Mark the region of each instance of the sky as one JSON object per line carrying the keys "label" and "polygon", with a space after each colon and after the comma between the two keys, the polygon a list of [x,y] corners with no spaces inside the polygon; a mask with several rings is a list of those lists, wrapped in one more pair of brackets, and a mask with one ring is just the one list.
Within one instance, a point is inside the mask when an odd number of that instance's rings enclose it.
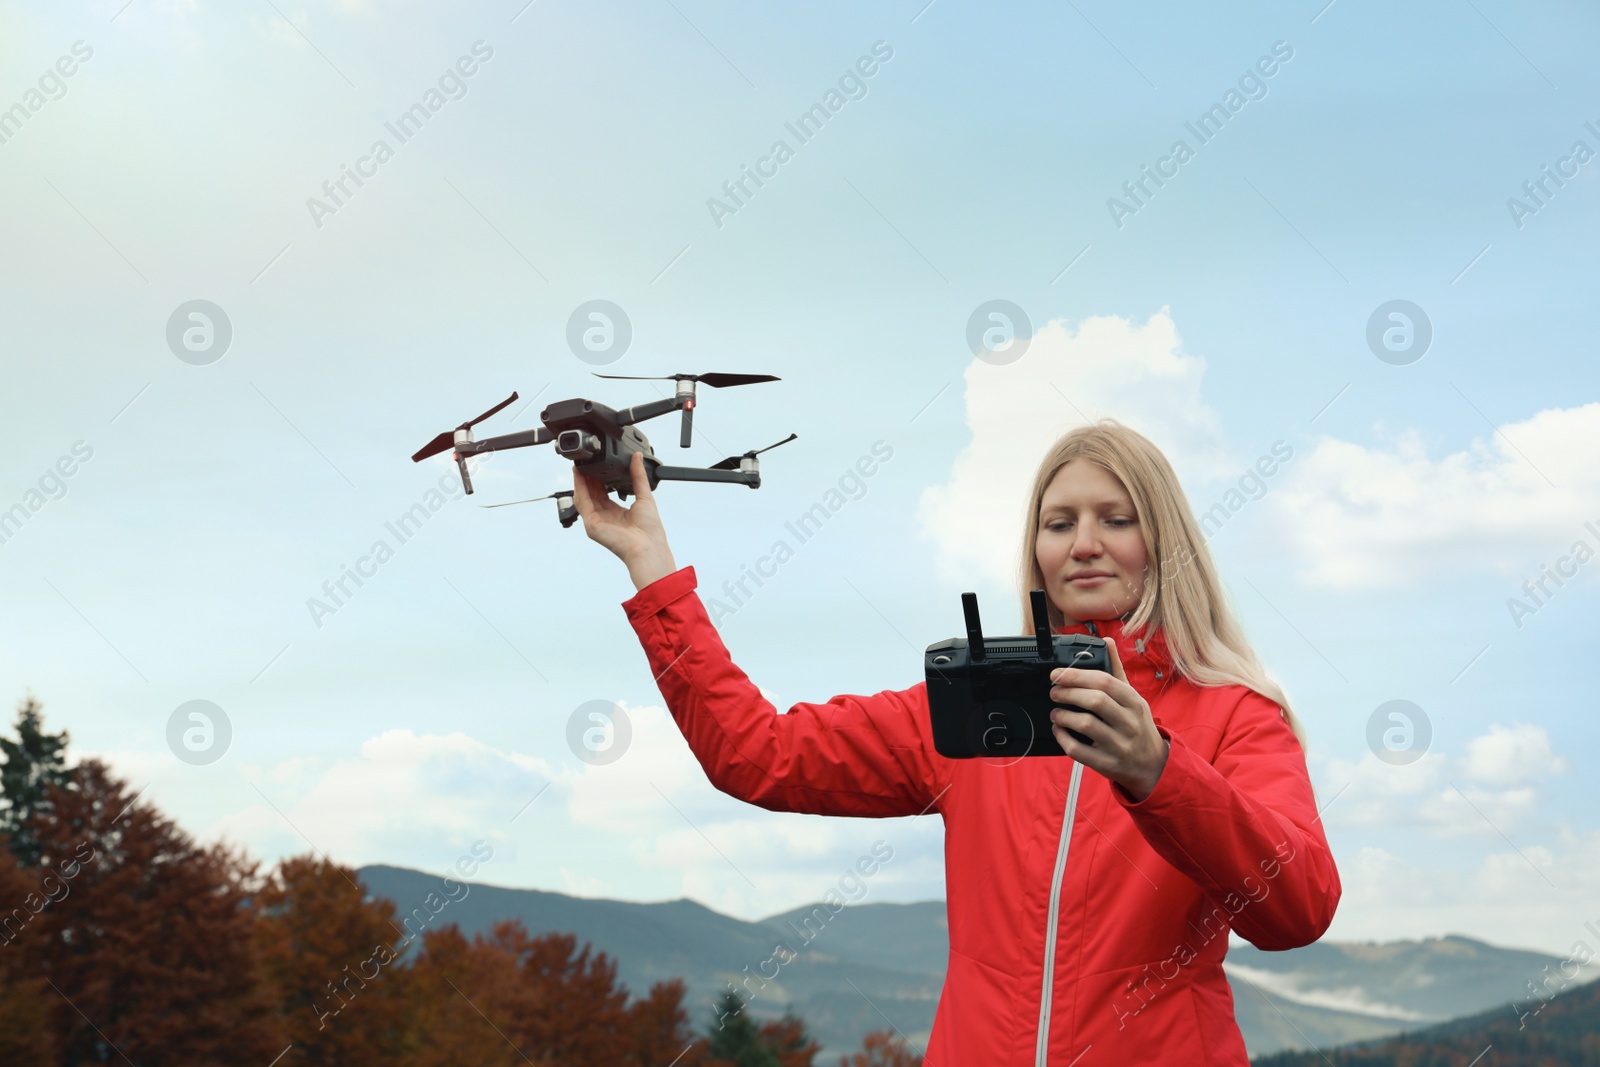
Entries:
{"label": "sky", "polygon": [[[1018,621],[1013,574],[1027,484],[1050,443],[1077,424],[1112,416],[1156,441],[1177,470],[1249,639],[1309,732],[1307,761],[1345,888],[1328,939],[1381,940],[1459,934],[1566,955],[1600,913],[1595,654],[1600,541],[1600,403],[1593,242],[1600,217],[1600,85],[1591,60],[1600,14],[1571,2],[1532,12],[1498,0],[1388,6],[1354,0],[1291,5],[824,3],[789,9],[675,0],[588,4],[101,0],[0,7],[0,381],[0,699],[41,699],[47,720],[203,841],[231,841],[265,862],[304,852],[443,872],[480,840],[495,848],[483,881],[639,901],[687,898],[750,919],[816,900],[880,840],[893,847],[868,900],[942,898],[942,829],[936,819],[857,820],[768,813],[714,791],[668,716],[621,604],[635,592],[622,563],[543,503],[481,508],[571,487],[570,465],[542,447],[487,457],[465,497],[447,455],[414,465],[408,457],[436,434],[518,392],[480,435],[533,428],[545,403],[578,396],[620,407],[669,395],[670,385],[593,378],[719,371],[778,375],[780,382],[700,391],[692,448],[679,449],[674,417],[642,425],[665,462],[700,466],[798,434],[762,459],[762,487],[671,484],[657,498],[677,563],[692,567],[732,656],[776,707],[916,685],[924,646],[961,632],[960,593],[974,590],[993,629]],[[817,503],[830,519],[749,596],[726,594]],[[596,700],[614,723],[601,762],[581,741]]]}

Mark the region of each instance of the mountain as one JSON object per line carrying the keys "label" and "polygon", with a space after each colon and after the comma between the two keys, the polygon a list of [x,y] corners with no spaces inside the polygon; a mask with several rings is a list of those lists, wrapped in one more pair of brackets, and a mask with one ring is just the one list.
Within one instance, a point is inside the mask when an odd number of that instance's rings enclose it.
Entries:
{"label": "mountain", "polygon": [[652,983],[681,976],[689,988],[684,1002],[693,1026],[703,1032],[713,1026],[712,999],[732,982],[740,983],[751,1015],[758,1020],[777,1017],[791,1004],[825,1050],[819,1064],[859,1048],[863,1034],[892,1023],[921,1048],[926,1046],[943,978],[947,949],[944,902],[855,905],[834,914],[821,904],[750,922],[727,917],[686,899],[648,904],[580,898],[553,892],[467,883],[467,896],[445,904],[435,917],[422,903],[431,892],[447,900],[440,877],[390,866],[368,866],[356,872],[370,893],[396,901],[398,922],[415,913],[409,932],[453,922],[468,934],[488,931],[496,920],[519,918],[530,932],[571,932],[617,963],[618,978],[634,995],[646,995]]}
{"label": "mountain", "polygon": [[1570,984],[1563,987],[1553,980],[1544,1000],[1529,994],[1518,1000],[1478,1014],[1376,1041],[1367,1041],[1339,1048],[1279,1053],[1252,1061],[1255,1067],[1411,1067],[1418,1065],[1462,1065],[1482,1063],[1487,1067],[1600,1067],[1600,983]]}
{"label": "mountain", "polygon": [[[468,883],[467,896],[446,904],[436,917],[424,907],[409,928],[453,922],[470,935],[502,919],[519,919],[531,932],[570,932],[616,961],[619,980],[640,996],[655,982],[682,976],[689,989],[685,1004],[695,1028],[711,1027],[711,1000],[731,982],[743,982],[753,1017],[775,1017],[791,1004],[826,1050],[819,1064],[858,1047],[863,1034],[891,1023],[921,1048],[926,1046],[943,980],[948,944],[944,902],[852,904],[836,914],[819,904],[749,922],[725,916],[688,900],[635,903]],[[1502,948],[1460,936],[1382,943],[1321,942],[1287,952],[1264,952],[1240,941],[1231,948],[1225,963],[1246,1048],[1255,1057],[1286,1049],[1323,1048],[1392,1035],[1532,997],[1525,984],[1562,961],[1544,953]],[[369,866],[357,872],[371,893],[394,900],[404,918],[432,892],[447,897],[438,876],[390,866]]]}
{"label": "mountain", "polygon": [[[1382,943],[1321,942],[1288,952],[1265,952],[1243,943],[1231,948],[1224,964],[1234,991],[1235,1013],[1252,1057],[1285,1048],[1324,1047],[1391,1035],[1533,997],[1529,984],[1562,960],[1539,952],[1498,947],[1453,934],[1442,938]],[[1593,966],[1579,972],[1579,980],[1592,976]]]}

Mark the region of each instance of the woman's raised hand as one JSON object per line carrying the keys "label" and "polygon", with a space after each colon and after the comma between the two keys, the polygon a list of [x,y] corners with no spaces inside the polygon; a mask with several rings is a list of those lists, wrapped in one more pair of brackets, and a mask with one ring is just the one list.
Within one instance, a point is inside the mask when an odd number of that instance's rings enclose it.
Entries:
{"label": "woman's raised hand", "polygon": [[630,457],[630,471],[635,501],[629,509],[612,500],[600,483],[580,473],[574,464],[574,502],[589,538],[601,544],[624,561],[637,590],[677,570],[645,471],[643,453],[635,452]]}

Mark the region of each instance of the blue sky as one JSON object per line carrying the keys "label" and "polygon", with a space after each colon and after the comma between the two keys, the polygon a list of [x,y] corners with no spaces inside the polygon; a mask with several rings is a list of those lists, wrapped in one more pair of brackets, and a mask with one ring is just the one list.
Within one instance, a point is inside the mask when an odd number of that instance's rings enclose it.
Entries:
{"label": "blue sky", "polygon": [[[939,825],[771,815],[714,793],[670,722],[619,604],[634,592],[620,563],[544,505],[477,508],[570,486],[571,472],[548,449],[505,453],[485,463],[471,501],[455,494],[331,616],[307,607],[451,469],[408,459],[429,437],[518,390],[525,400],[484,429],[529,428],[545,402],[580,395],[621,406],[662,396],[658,383],[600,382],[589,374],[776,373],[781,383],[701,392],[694,447],[683,453],[668,419],[644,426],[667,461],[700,465],[798,433],[764,461],[762,489],[672,484],[659,497],[675,553],[710,595],[758,558],[880,440],[893,455],[721,630],[735,658],[779,706],[914,685],[924,644],[960,632],[959,593],[975,589],[990,619],[1011,618],[1021,490],[1049,442],[1087,417],[1121,418],[1162,445],[1198,512],[1217,504],[1280,441],[1294,454],[1211,538],[1234,607],[1311,733],[1308,759],[1346,889],[1330,938],[1385,939],[1457,932],[1565,953],[1593,914],[1600,872],[1593,675],[1597,563],[1575,561],[1575,543],[1599,549],[1600,396],[1592,251],[1600,160],[1578,162],[1574,142],[1600,152],[1594,12],[1571,3],[1532,14],[1507,3],[1248,5],[811,5],[790,12],[698,3],[213,4],[119,1],[0,9],[0,108],[21,107],[0,144],[5,449],[0,452],[0,509],[24,508],[0,549],[0,696],[38,695],[50,718],[201,837],[235,840],[266,860],[315,846],[343,861],[443,869],[478,838],[497,843],[486,881],[648,901],[683,895],[752,918],[817,898],[880,836],[897,847],[874,899],[942,896]],[[567,747],[568,717],[590,699],[620,703],[633,727],[622,759],[591,767]],[[624,308],[633,339],[619,359],[595,368],[567,347],[568,317],[596,298]],[[1397,767],[1368,749],[1368,718],[1397,698],[1420,705],[1433,729],[1427,754]],[[200,698],[224,709],[233,738],[214,763],[183,763],[165,740],[174,708]],[[967,348],[968,318],[993,299],[1021,307],[1033,336],[1021,358],[996,366]],[[168,347],[168,319],[194,299],[220,306],[233,334],[222,358],[195,365]],[[1394,299],[1420,307],[1433,335],[1421,358],[1391,364],[1368,347],[1368,318]],[[1130,216],[1107,205],[1182,138],[1194,153]],[[782,138],[793,153],[731,216],[707,205]],[[1570,576],[1517,621],[1506,602],[1565,556]],[[1238,109],[1204,145],[1187,128],[1244,80]],[[842,106],[803,144],[785,127],[838,87]],[[1571,174],[1519,220],[1507,203],[1548,168]],[[386,128],[433,90],[438,109],[403,143]],[[359,165],[332,215],[307,204]]]}

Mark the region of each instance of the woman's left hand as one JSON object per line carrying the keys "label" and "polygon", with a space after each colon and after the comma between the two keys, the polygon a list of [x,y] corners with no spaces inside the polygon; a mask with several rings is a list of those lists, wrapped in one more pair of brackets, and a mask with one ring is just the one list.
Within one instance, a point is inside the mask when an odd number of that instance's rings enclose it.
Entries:
{"label": "woman's left hand", "polygon": [[[1122,785],[1137,803],[1152,793],[1167,760],[1168,744],[1156,729],[1148,703],[1128,682],[1114,641],[1106,638],[1112,673],[1076,668],[1058,668],[1052,672],[1051,701],[1085,709],[1084,713],[1057,707],[1051,712],[1053,734],[1066,755]],[[1063,727],[1069,727],[1093,740],[1093,747],[1073,739]]]}

